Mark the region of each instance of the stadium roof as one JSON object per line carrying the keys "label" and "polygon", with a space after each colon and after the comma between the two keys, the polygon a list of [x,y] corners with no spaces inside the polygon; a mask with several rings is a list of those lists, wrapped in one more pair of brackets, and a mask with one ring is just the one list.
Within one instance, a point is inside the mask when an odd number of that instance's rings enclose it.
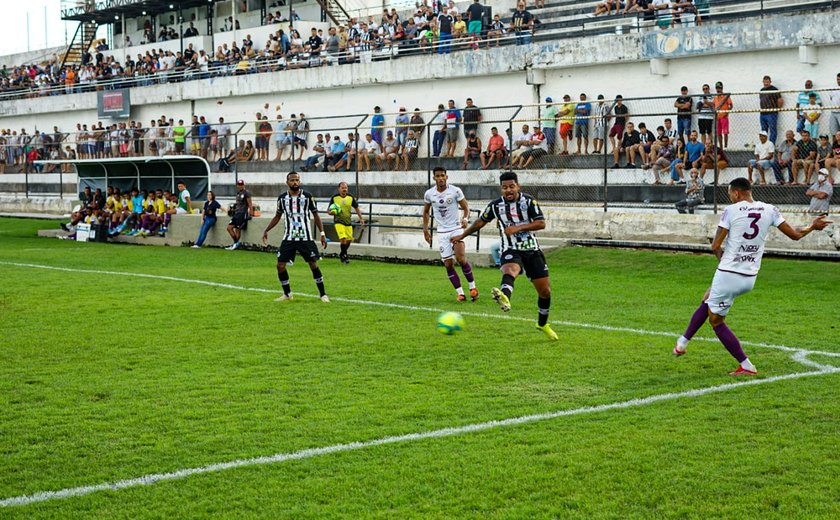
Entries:
{"label": "stadium roof", "polygon": [[99,0],[94,2],[95,9],[88,9],[83,2],[81,6],[63,8],[61,14],[63,20],[73,20],[81,22],[96,22],[100,24],[113,23],[123,16],[127,18],[134,18],[146,15],[153,15],[185,9],[211,4],[215,4],[218,0]]}

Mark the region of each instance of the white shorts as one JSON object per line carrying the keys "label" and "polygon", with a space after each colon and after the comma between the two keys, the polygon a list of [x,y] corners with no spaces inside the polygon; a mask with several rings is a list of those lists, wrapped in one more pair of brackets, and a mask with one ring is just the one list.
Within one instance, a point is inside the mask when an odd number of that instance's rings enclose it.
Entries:
{"label": "white shorts", "polygon": [[446,260],[455,256],[454,247],[450,239],[461,234],[463,230],[459,229],[443,232],[438,232],[440,255],[442,260]]}
{"label": "white shorts", "polygon": [[717,270],[712,282],[709,296],[706,302],[710,311],[715,314],[721,316],[726,316],[736,297],[749,292],[753,289],[756,280],[756,276],[748,276]]}

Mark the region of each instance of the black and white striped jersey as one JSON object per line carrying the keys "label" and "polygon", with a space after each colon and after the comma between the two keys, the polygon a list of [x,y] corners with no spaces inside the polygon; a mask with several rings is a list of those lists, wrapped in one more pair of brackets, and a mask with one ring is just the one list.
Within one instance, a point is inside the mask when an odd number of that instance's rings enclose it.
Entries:
{"label": "black and white striped jersey", "polygon": [[285,220],[285,230],[283,240],[290,241],[314,241],[312,233],[311,215],[318,212],[315,200],[309,192],[301,190],[298,195],[292,195],[288,192],[284,193],[278,197],[277,204],[277,215],[283,216]]}
{"label": "black and white striped jersey", "polygon": [[505,201],[503,197],[496,199],[487,206],[479,218],[488,223],[496,218],[502,244],[502,250],[535,251],[540,249],[535,232],[530,231],[523,231],[507,237],[504,232],[504,228],[530,223],[539,220],[544,220],[544,216],[537,202],[529,195],[521,193],[518,200],[510,202]]}

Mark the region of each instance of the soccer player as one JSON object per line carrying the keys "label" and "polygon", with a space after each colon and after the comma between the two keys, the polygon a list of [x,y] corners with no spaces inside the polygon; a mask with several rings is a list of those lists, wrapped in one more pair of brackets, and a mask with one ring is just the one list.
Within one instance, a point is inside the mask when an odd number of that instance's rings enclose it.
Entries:
{"label": "soccer player", "polygon": [[334,204],[338,206],[338,211],[333,210],[329,210],[328,213],[334,216],[334,226],[340,242],[341,250],[339,256],[342,263],[349,264],[348,251],[351,244],[354,238],[351,216],[351,209],[354,209],[359,218],[360,225],[364,226],[365,222],[359,207],[357,199],[352,195],[348,193],[348,184],[342,180],[338,186],[338,193],[331,197],[328,207],[330,207]]}
{"label": "soccer player", "polygon": [[539,206],[532,197],[521,192],[517,175],[512,172],[505,172],[500,177],[500,181],[502,196],[489,204],[482,213],[480,217],[460,234],[451,238],[454,243],[477,231],[496,218],[502,244],[501,265],[502,277],[501,288],[492,288],[492,295],[503,311],[508,312],[511,307],[510,300],[516,277],[524,270],[538,293],[538,317],[537,328],[552,340],[559,340],[557,335],[548,324],[551,297],[548,267],[543,254],[539,246],[535,232],[545,228],[545,218]]}
{"label": "soccer player", "polygon": [[293,299],[286,266],[298,253],[308,262],[322,301],[326,303],[330,301],[325,292],[322,274],[317,264],[320,254],[312,236],[311,220],[314,222],[320,233],[320,242],[326,250],[327,244],[322,221],[319,216],[315,200],[310,193],[301,189],[300,175],[293,171],[287,174],[288,191],[278,197],[276,214],[263,232],[263,242],[268,245],[268,232],[277,225],[281,218],[285,218],[284,237],[278,250],[277,272],[284,294],[274,301],[284,301]]}
{"label": "soccer player", "polygon": [[725,323],[725,318],[736,297],[749,292],[753,289],[761,264],[767,234],[771,226],[776,226],[780,231],[793,240],[799,240],[814,230],[823,230],[830,222],[821,215],[805,228],[794,228],[786,222],[776,207],[762,202],[753,200],[750,181],[745,178],[736,178],[729,185],[729,197],[733,204],[724,209],[711,249],[720,260],[710,288],[706,291],[703,301],[694,313],[684,334],[677,339],[673,354],[677,356],[684,355],[689,341],[708,318],[715,334],[727,350],[739,363],[739,367],[729,375],[756,375],[757,371],[744,352],[738,339]]}
{"label": "soccer player", "polygon": [[233,244],[225,249],[228,250],[234,250],[240,247],[241,232],[247,228],[249,218],[253,213],[253,209],[251,193],[245,189],[245,180],[239,179],[236,183],[237,192],[230,223],[227,227],[227,231],[233,240]]}
{"label": "soccer player", "polygon": [[[437,222],[437,231],[439,236],[440,254],[446,268],[449,279],[457,292],[457,301],[461,302],[467,300],[459,277],[454,266],[455,260],[461,266],[461,270],[469,284],[470,296],[472,301],[476,301],[479,297],[479,293],[476,287],[471,265],[467,260],[465,252],[465,245],[462,239],[455,241],[452,237],[460,235],[462,229],[466,227],[469,220],[469,207],[461,189],[453,185],[449,185],[447,172],[443,167],[439,166],[434,169],[433,174],[436,185],[425,192],[424,197],[423,224],[424,239],[432,246],[432,237],[429,230],[431,209],[434,208],[434,216]],[[459,209],[463,211],[463,215],[459,219]]]}

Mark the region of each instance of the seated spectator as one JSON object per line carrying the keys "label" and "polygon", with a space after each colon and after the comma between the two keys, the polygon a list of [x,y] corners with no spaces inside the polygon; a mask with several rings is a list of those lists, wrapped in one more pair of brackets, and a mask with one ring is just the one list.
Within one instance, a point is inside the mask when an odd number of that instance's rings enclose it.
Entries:
{"label": "seated spectator", "polygon": [[684,152],[682,156],[682,162],[675,165],[677,173],[681,179],[685,179],[683,172],[685,168],[699,168],[701,164],[701,158],[703,157],[705,150],[705,146],[702,142],[698,141],[698,133],[696,130],[692,130],[689,134],[689,141],[685,145]]}
{"label": "seated spectator", "polygon": [[340,139],[340,135],[335,135],[327,150],[325,161],[326,170],[331,171],[336,171],[336,167],[342,160],[346,152],[345,150],[346,146]]}
{"label": "seated spectator", "polygon": [[640,145],[640,136],[638,131],[636,131],[632,122],[627,122],[626,126],[620,141],[613,151],[614,159],[613,169],[621,167],[619,163],[621,153],[626,154],[627,162],[625,168],[635,168],[636,153]]}
{"label": "seated spectator", "polygon": [[526,169],[531,165],[536,158],[542,157],[548,154],[548,145],[546,137],[538,125],[536,125],[531,140],[531,149],[523,153],[520,160],[521,168]]}
{"label": "seated spectator", "polygon": [[512,144],[510,159],[510,166],[513,167],[517,166],[520,162],[523,154],[531,149],[531,143],[533,135],[530,131],[528,124],[522,126],[522,131],[515,139]]}
{"label": "seated spectator", "polygon": [[834,180],[832,174],[831,176],[832,169],[838,170],[840,173],[840,129],[835,134],[831,145],[832,151],[831,157],[826,160],[825,167],[828,171],[829,182],[833,184]]}
{"label": "seated spectator", "polygon": [[418,157],[419,141],[413,129],[408,129],[407,137],[403,146],[401,155],[404,162],[404,166],[403,170],[407,171],[409,166],[409,162],[414,160]]}
{"label": "seated spectator", "polygon": [[[647,163],[642,167],[645,169],[652,168],[655,180],[654,184],[658,185],[661,184],[660,174],[663,169],[670,169],[672,163],[674,158],[674,148],[667,136],[661,135],[659,139],[659,145],[657,153],[657,158],[651,163]],[[675,181],[673,177],[669,184],[673,185]]]}
{"label": "seated spectator", "polygon": [[496,127],[491,127],[491,136],[488,141],[487,150],[482,153],[480,157],[482,165],[482,169],[487,169],[491,167],[494,160],[497,162],[497,167],[501,169],[503,162],[507,154],[504,138],[499,134]]}
{"label": "seated spectator", "polygon": [[827,214],[829,210],[829,206],[833,191],[833,186],[828,180],[829,176],[829,172],[825,168],[818,170],[817,181],[810,186],[805,195],[811,198],[809,212]]}
{"label": "seated spectator", "polygon": [[793,183],[794,179],[792,168],[794,157],[794,150],[797,144],[795,140],[793,131],[788,130],[784,141],[776,147],[776,155],[774,163],[772,165],[774,171],[774,175],[778,183],[782,185],[786,184],[785,177],[782,171],[783,168],[787,170],[788,182]]}
{"label": "seated spectator", "polygon": [[696,207],[704,202],[704,184],[702,178],[696,168],[692,168],[690,172],[690,180],[686,183],[685,194],[685,198],[677,202],[675,205],[679,213],[684,214],[686,213],[693,214]]}
{"label": "seated spectator", "polygon": [[642,163],[647,164],[650,160],[650,156],[652,149],[652,147],[656,141],[656,138],[652,132],[648,130],[644,122],[639,122],[639,128],[640,144],[638,149],[642,158]]}
{"label": "seated spectator", "polygon": [[768,133],[762,130],[759,134],[759,142],[756,143],[754,151],[755,158],[750,160],[747,168],[749,182],[753,183],[753,169],[757,168],[760,175],[760,182],[762,185],[766,184],[765,170],[772,167],[775,150],[774,144],[768,140]]}
{"label": "seated spectator", "polygon": [[815,160],[814,171],[818,171],[821,169],[826,168],[827,161],[831,160],[833,152],[832,148],[829,143],[829,136],[824,134],[819,136],[819,140],[817,148],[817,152]]}
{"label": "seated spectator", "polygon": [[710,169],[714,171],[717,166],[717,173],[728,167],[729,163],[728,157],[722,148],[713,144],[712,136],[710,136],[705,147],[704,155],[702,156],[699,171],[700,178],[703,179],[706,171]]}
{"label": "seated spectator", "polygon": [[598,16],[602,14],[610,15],[614,9],[617,15],[619,9],[621,6],[621,2],[618,0],[606,0],[602,2],[595,5],[595,10],[591,16]]}
{"label": "seated spectator", "polygon": [[391,167],[390,161],[393,160],[393,170],[397,170],[399,165],[399,157],[400,145],[398,140],[394,136],[393,131],[388,130],[385,138],[382,143],[382,152],[380,156],[385,165],[386,168],[390,169]]}
{"label": "seated spectator", "polygon": [[793,150],[792,177],[791,184],[798,185],[798,173],[800,169],[805,169],[805,184],[810,184],[810,180],[813,172],[817,151],[817,145],[815,141],[811,139],[810,132],[804,129],[801,133],[801,139],[797,142],[796,146]]}
{"label": "seated spectator", "polygon": [[365,137],[365,141],[361,147],[360,145],[360,154],[359,158],[360,162],[360,166],[363,171],[371,171],[371,160],[375,159],[377,163],[378,169],[383,170],[379,149],[379,145],[373,138],[372,134],[368,133]]}
{"label": "seated spectator", "polygon": [[311,155],[306,159],[305,164],[300,169],[308,172],[310,168],[315,168],[318,164],[326,155],[326,148],[327,144],[324,139],[324,134],[319,133],[316,137],[316,142],[313,146]]}
{"label": "seated spectator", "polygon": [[500,38],[507,33],[507,27],[498,14],[495,14],[487,34],[487,48],[490,48],[492,43],[497,48],[500,44]]}
{"label": "seated spectator", "polygon": [[476,136],[475,130],[471,130],[467,137],[467,141],[465,147],[462,169],[467,169],[469,160],[472,159],[477,159],[480,157],[482,149],[482,143],[480,138]]}

